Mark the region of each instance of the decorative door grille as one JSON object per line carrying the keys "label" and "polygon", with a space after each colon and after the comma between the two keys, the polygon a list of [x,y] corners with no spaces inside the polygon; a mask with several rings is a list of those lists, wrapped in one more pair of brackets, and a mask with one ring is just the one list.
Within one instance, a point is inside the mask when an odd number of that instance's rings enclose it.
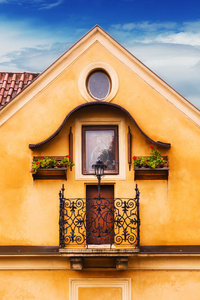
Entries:
{"label": "decorative door grille", "polygon": [[99,198],[64,198],[64,184],[59,194],[60,202],[60,216],[59,220],[60,232],[60,247],[63,248],[68,245],[73,246],[79,245],[86,246],[89,244],[95,244],[99,245],[102,244],[119,245],[124,246],[131,245],[138,248],[140,244],[140,229],[139,206],[139,191],[136,184],[135,192],[136,191],[135,198],[117,198],[113,199]]}

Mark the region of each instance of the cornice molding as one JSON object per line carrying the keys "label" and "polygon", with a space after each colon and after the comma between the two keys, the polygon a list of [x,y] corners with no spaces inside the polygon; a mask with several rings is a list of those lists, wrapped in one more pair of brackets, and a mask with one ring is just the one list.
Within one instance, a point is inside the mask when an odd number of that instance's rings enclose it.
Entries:
{"label": "cornice molding", "polygon": [[139,126],[135,120],[129,112],[124,108],[116,104],[108,102],[100,102],[94,101],[96,102],[88,102],[78,106],[78,107],[75,108],[70,112],[68,114],[65,118],[64,120],[57,130],[50,136],[46,139],[42,141],[35,144],[29,144],[29,148],[32,149],[34,149],[45,144],[51,140],[56,136],[58,135],[58,134],[64,126],[71,115],[75,112],[85,107],[94,106],[94,105],[98,106],[102,105],[109,106],[120,109],[121,110],[127,115],[130,117],[130,118],[134,123],[140,132],[152,143],[160,147],[167,148],[169,149],[171,146],[171,144],[158,141],[155,141],[152,139],[147,135],[145,133]]}

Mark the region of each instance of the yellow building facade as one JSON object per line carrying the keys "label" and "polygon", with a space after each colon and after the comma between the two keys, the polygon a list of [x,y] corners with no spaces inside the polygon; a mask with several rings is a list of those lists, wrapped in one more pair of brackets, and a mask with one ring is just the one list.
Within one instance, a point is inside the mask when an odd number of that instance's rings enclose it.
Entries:
{"label": "yellow building facade", "polygon": [[[0,299],[34,299],[83,300],[88,299],[105,300],[178,299],[185,300],[190,298],[199,299],[200,289],[200,213],[198,209],[200,197],[200,162],[199,158],[200,140],[200,124],[199,111],[191,104],[158,77],[99,27],[97,25],[4,107],[0,113],[1,132],[0,147],[1,174],[0,189],[1,208],[0,223]],[[46,157],[60,161],[68,155],[75,166],[66,168],[62,166],[39,169],[35,174],[30,172],[33,161],[38,162]],[[136,158],[144,157],[147,161],[152,148],[160,153],[167,164],[151,168],[139,165],[134,167],[133,163]],[[94,173],[94,166],[100,159],[106,166],[100,184],[100,196],[97,187],[97,178]]]}

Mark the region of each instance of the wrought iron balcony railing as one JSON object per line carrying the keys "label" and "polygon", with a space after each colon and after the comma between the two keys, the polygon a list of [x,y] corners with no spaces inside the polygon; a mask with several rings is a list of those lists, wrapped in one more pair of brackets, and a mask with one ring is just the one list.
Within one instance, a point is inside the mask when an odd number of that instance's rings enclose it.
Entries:
{"label": "wrought iron balcony railing", "polygon": [[60,247],[64,248],[68,246],[72,247],[80,245],[84,246],[106,244],[114,245],[139,247],[140,243],[140,229],[139,206],[139,191],[136,184],[135,192],[136,191],[135,198],[117,198],[113,199],[99,198],[84,198],[70,199],[64,197],[64,184],[59,194],[60,202],[60,216],[59,220],[60,232]]}

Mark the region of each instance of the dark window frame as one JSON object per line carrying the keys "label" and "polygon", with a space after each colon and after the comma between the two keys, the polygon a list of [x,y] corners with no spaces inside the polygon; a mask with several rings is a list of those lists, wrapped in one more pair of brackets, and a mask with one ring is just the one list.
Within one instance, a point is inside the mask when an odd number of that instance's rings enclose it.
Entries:
{"label": "dark window frame", "polygon": [[119,150],[118,125],[82,125],[82,174],[85,175],[93,175],[95,174],[93,170],[87,170],[86,163],[86,132],[89,131],[98,131],[113,130],[114,132],[114,142],[113,153],[112,153],[114,158],[113,160],[114,164],[113,165],[114,169],[113,170],[107,169],[104,170],[104,174],[109,175],[118,175],[119,173]]}

